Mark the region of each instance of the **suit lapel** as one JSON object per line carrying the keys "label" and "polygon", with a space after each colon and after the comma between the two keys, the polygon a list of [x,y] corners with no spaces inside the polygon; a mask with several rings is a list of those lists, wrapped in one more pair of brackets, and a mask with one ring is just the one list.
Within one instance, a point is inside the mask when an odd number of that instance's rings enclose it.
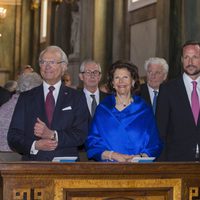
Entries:
{"label": "suit lapel", "polygon": [[52,125],[55,124],[56,124],[56,120],[59,120],[59,116],[62,109],[63,108],[67,106],[66,103],[66,102],[70,102],[68,100],[69,97],[70,99],[70,92],[67,87],[66,87],[62,84],[59,91],[58,97],[55,108],[52,121]]}
{"label": "suit lapel", "polygon": [[48,122],[45,109],[45,101],[44,96],[43,85],[41,85],[40,87],[39,85],[37,92],[36,90],[36,94],[34,94],[36,98],[35,97],[36,101],[36,108],[40,108],[36,110],[38,117],[47,124],[48,124]]}
{"label": "suit lapel", "polygon": [[147,84],[145,84],[144,91],[145,89],[144,95],[147,97],[144,97],[148,100],[146,101],[149,102],[150,106],[151,104],[152,106],[151,101],[149,90],[147,86]]}

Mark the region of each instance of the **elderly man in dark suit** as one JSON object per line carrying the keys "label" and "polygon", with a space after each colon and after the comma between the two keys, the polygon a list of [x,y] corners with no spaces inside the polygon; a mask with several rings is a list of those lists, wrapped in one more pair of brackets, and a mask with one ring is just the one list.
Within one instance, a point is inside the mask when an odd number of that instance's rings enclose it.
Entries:
{"label": "elderly man in dark suit", "polygon": [[78,156],[78,146],[83,144],[87,135],[88,129],[88,113],[87,106],[84,95],[73,89],[65,86],[61,82],[61,78],[67,67],[68,61],[67,57],[63,51],[58,46],[49,46],[43,51],[41,53],[39,58],[40,70],[41,75],[44,81],[42,85],[20,95],[11,123],[8,135],[8,143],[11,148],[21,154],[23,160],[50,161],[55,157],[70,156]]}
{"label": "elderly man in dark suit", "polygon": [[147,80],[147,82],[141,85],[141,96],[145,99],[148,104],[152,106],[154,112],[155,114],[157,97],[158,96],[160,84],[161,84],[167,79],[168,71],[169,67],[165,59],[157,57],[152,57],[145,61],[144,68],[146,72]]}
{"label": "elderly man in dark suit", "polygon": [[[101,79],[101,65],[93,60],[86,60],[81,63],[79,77],[82,82],[83,80],[83,91],[85,95],[87,102],[88,108],[92,117],[94,114],[96,106],[98,105],[100,101],[104,99],[107,95],[107,94],[99,90],[99,83]],[[95,100],[95,104],[94,106],[94,102]]]}
{"label": "elderly man in dark suit", "polygon": [[158,98],[156,115],[158,126],[161,136],[165,143],[164,146],[164,150],[160,160],[169,161],[194,161],[199,159],[200,131],[199,107],[200,87],[200,43],[195,41],[188,41],[183,45],[182,50],[182,57],[183,69],[184,73],[176,79],[170,81],[165,84],[161,85],[159,94]]}

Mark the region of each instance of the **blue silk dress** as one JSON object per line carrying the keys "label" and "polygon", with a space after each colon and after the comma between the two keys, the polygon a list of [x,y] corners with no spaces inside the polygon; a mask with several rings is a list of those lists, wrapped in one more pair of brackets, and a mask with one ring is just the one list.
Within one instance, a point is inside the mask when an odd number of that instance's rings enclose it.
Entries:
{"label": "blue silk dress", "polygon": [[139,96],[133,96],[134,101],[128,106],[124,110],[120,111],[115,108],[116,101],[114,95],[110,95],[105,98],[97,107],[92,122],[86,143],[87,154],[89,159],[93,159],[98,161],[102,161],[101,155],[105,150],[112,151],[124,154],[133,155],[142,153],[146,153],[150,157],[158,157],[162,149],[162,143],[159,137],[158,131],[155,119],[152,108],[145,103]]}

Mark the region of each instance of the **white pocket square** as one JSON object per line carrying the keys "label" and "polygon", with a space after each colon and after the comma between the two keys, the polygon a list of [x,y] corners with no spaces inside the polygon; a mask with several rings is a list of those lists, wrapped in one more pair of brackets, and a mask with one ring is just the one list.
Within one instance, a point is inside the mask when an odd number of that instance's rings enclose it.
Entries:
{"label": "white pocket square", "polygon": [[63,108],[62,111],[71,110],[72,110],[72,107],[70,106]]}

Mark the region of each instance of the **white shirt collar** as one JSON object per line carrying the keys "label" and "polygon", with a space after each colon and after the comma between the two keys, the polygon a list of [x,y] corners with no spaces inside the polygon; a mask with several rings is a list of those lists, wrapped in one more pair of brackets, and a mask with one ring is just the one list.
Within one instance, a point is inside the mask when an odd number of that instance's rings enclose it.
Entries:
{"label": "white shirt collar", "polygon": [[83,90],[85,94],[87,102],[88,107],[91,114],[91,104],[93,99],[92,98],[90,95],[93,94],[95,95],[95,98],[98,106],[100,99],[99,95],[100,96],[99,92],[100,94],[98,87],[97,90],[93,93],[92,93],[85,88]]}
{"label": "white shirt collar", "polygon": [[156,90],[151,87],[147,84],[148,89],[151,101],[152,105],[153,104],[154,92],[155,91],[159,92],[159,90]]}
{"label": "white shirt collar", "polygon": [[96,96],[99,96],[99,89],[97,87],[97,90],[93,93],[92,93],[85,88],[83,90],[86,95],[89,96],[92,94],[94,94],[96,98]]}
{"label": "white shirt collar", "polygon": [[[189,77],[186,73],[183,73],[183,80],[186,90],[188,97],[188,98],[191,104],[191,95],[193,88],[192,80],[193,82],[194,80]],[[195,80],[197,83],[197,92],[200,99],[200,76]]]}
{"label": "white shirt collar", "polygon": [[[57,100],[60,88],[61,84],[61,80],[59,81],[54,85],[53,85],[55,89],[53,92],[53,97],[54,95],[55,102],[57,102]],[[46,100],[46,97],[49,91],[49,89],[48,88],[52,85],[50,85],[44,81],[43,82],[44,96]]]}

